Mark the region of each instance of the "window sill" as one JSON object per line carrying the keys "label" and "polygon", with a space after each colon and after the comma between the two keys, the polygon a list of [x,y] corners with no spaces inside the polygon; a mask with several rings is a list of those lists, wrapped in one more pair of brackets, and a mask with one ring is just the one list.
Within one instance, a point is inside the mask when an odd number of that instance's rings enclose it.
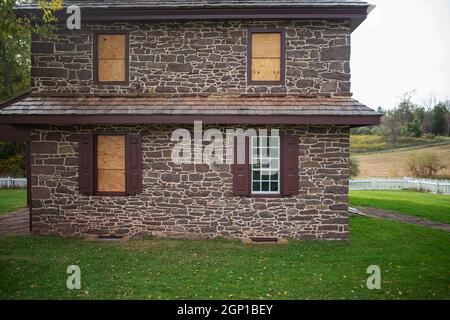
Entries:
{"label": "window sill", "polygon": [[104,82],[95,80],[93,83],[94,85],[109,86],[113,86],[117,85],[118,86],[127,86],[129,85],[129,81],[108,81]]}
{"label": "window sill", "polygon": [[127,196],[129,195],[125,192],[95,192],[91,195],[96,196]]}
{"label": "window sill", "polygon": [[272,80],[265,81],[255,80],[248,80],[247,85],[252,86],[265,86],[263,85],[278,86],[285,87],[285,81],[281,80],[282,81]]}
{"label": "window sill", "polygon": [[286,196],[279,194],[251,194],[247,197],[252,198],[283,198]]}

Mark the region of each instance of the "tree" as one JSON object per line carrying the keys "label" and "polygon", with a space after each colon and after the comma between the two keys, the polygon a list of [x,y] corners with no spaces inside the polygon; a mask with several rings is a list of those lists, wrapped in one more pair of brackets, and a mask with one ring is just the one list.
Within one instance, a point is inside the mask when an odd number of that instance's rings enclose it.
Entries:
{"label": "tree", "polygon": [[414,104],[409,100],[404,100],[402,101],[401,101],[397,108],[398,115],[398,119],[399,119],[401,124],[406,126],[409,123],[413,121],[414,117],[414,110],[417,106]]}
{"label": "tree", "polygon": [[410,91],[404,92],[401,96],[400,103],[398,104],[396,108],[399,114],[399,117],[402,123],[402,124],[406,125],[408,122],[413,120],[415,107],[416,109],[417,107],[418,106],[411,101],[416,93],[415,89]]}
{"label": "tree", "polygon": [[425,118],[425,109],[422,107],[416,106],[413,110],[413,120],[408,123],[406,129],[408,134],[414,136],[414,137],[418,137],[422,136],[423,132],[423,127],[422,125]]}
{"label": "tree", "polygon": [[423,132],[428,134],[432,134],[432,108],[427,108],[426,110],[425,108],[424,118],[423,118],[421,127]]}
{"label": "tree", "polygon": [[449,136],[450,138],[450,100],[446,100],[444,103],[447,109],[447,116],[446,114],[447,122],[447,136]]}
{"label": "tree", "polygon": [[381,133],[391,144],[395,144],[400,136],[402,132],[400,117],[400,113],[395,109],[394,110],[390,110],[386,112],[381,121]]}
{"label": "tree", "polygon": [[377,108],[377,112],[381,114],[384,114],[385,112],[384,108],[380,106]]}
{"label": "tree", "polygon": [[447,111],[448,113],[447,106],[443,103],[439,103],[433,108],[432,117],[432,133],[436,135],[442,135],[446,133],[447,117]]}
{"label": "tree", "polygon": [[[13,8],[16,3],[29,2],[24,0],[0,0],[0,102],[11,98],[26,91],[30,87],[31,45],[31,34],[34,33],[43,37],[52,38],[56,27],[52,23],[57,21],[54,13],[62,8],[62,0],[38,0],[38,7],[41,9],[42,17],[18,17]],[[0,142],[0,174],[14,176],[25,176],[25,151],[24,144],[18,143]]]}
{"label": "tree", "polygon": [[384,115],[382,119],[381,132],[390,142],[391,144],[395,144],[398,138],[397,137],[411,135],[417,137],[422,136],[421,122],[420,118],[422,115],[418,106],[412,102],[412,98],[415,92],[413,90],[402,95],[400,103],[392,110],[384,112]]}
{"label": "tree", "polygon": [[25,153],[25,145],[22,143],[13,142],[15,143],[4,142],[0,142],[0,175],[5,176],[20,177],[24,177],[26,173],[25,169],[26,163],[24,155]]}
{"label": "tree", "polygon": [[415,137],[419,137],[423,135],[422,134],[421,123],[419,119],[413,119],[415,120],[407,124],[406,130],[408,134]]}
{"label": "tree", "polygon": [[352,178],[356,177],[360,174],[359,163],[357,159],[350,157],[349,162],[350,174],[349,174],[351,179]]}
{"label": "tree", "polygon": [[31,34],[34,33],[49,38],[54,34],[55,26],[52,24],[58,20],[54,15],[55,12],[62,9],[62,0],[38,0],[38,6],[42,12],[42,17],[18,17],[13,8],[16,3],[28,2],[24,0],[0,0],[0,77],[1,81],[0,92],[0,101],[6,100],[28,89],[30,82],[30,68],[31,60],[30,56]]}

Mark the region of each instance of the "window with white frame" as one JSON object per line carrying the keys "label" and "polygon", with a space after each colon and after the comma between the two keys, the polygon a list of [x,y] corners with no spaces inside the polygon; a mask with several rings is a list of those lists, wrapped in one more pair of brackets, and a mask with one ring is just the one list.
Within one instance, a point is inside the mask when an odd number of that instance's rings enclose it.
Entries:
{"label": "window with white frame", "polygon": [[280,194],[280,136],[251,136],[251,188],[252,194]]}

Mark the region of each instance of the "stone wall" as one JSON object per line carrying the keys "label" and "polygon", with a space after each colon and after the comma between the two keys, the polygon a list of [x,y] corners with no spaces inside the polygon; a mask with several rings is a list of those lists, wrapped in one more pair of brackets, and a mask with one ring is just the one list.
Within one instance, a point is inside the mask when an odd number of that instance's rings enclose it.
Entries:
{"label": "stone wall", "polygon": [[[348,239],[348,184],[349,128],[338,126],[288,126],[290,130],[299,136],[300,150],[300,194],[292,197],[267,199],[235,197],[232,193],[232,176],[229,165],[184,164],[178,165],[171,162],[172,143],[170,138],[175,126],[54,126],[32,130],[32,210],[33,231],[39,234],[129,236],[154,235],[193,238],[229,237],[246,238],[253,236],[264,236],[303,239]],[[78,134],[95,131],[111,131],[115,130],[139,133],[143,136],[143,193],[131,196],[90,196],[78,194]]]}
{"label": "stone wall", "polygon": [[[303,94],[348,95],[350,91],[350,23],[343,21],[315,21],[223,22],[134,23],[119,23],[104,25],[83,24],[83,30],[61,29],[57,40],[51,41],[34,37],[32,45],[32,85],[35,92],[57,94],[143,94],[147,95],[220,94]],[[282,86],[247,86],[247,32],[248,28],[284,28],[286,32],[286,84]],[[93,85],[92,43],[94,30],[128,30],[130,38],[130,83],[126,86]]]}

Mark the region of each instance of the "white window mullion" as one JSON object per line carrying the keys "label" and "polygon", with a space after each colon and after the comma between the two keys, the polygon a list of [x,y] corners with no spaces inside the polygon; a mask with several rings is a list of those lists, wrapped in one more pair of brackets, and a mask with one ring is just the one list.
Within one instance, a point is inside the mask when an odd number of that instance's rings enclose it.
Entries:
{"label": "white window mullion", "polygon": [[[251,141],[252,155],[252,164],[258,164],[257,168],[252,165],[251,182],[252,193],[257,194],[279,194],[280,190],[280,142],[279,137],[252,137]],[[254,172],[259,172],[259,179],[254,178]],[[276,156],[273,156],[272,149],[276,149]],[[273,174],[277,174],[277,180],[273,179]],[[267,162],[265,167],[263,164],[263,159]],[[276,161],[277,165],[273,166],[273,161]],[[273,144],[273,138],[275,138],[275,144]],[[265,145],[263,145],[263,141],[267,141]],[[263,180],[263,176],[267,176],[267,178]],[[256,154],[252,151],[256,149]],[[259,188],[254,188],[255,186],[259,186]],[[275,183],[274,187],[271,186]],[[265,155],[264,159],[262,155]]]}

